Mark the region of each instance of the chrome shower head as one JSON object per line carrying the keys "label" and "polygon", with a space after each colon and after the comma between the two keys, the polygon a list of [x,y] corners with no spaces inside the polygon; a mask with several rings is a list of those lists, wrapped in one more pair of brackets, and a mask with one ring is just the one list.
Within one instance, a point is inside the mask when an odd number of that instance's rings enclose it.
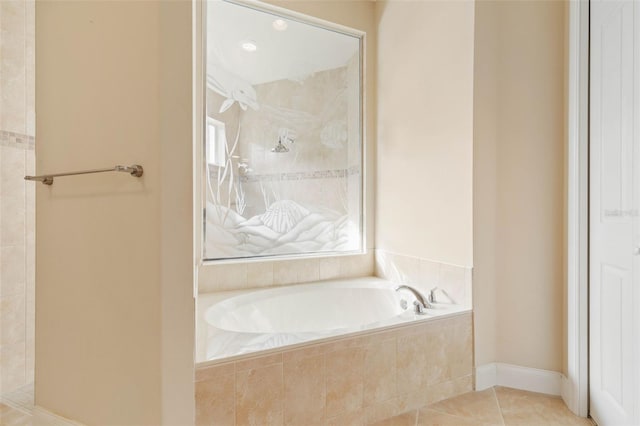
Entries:
{"label": "chrome shower head", "polygon": [[271,152],[278,153],[284,153],[289,152],[289,148],[282,144],[282,142],[281,138],[279,138],[278,143],[275,147],[271,149]]}

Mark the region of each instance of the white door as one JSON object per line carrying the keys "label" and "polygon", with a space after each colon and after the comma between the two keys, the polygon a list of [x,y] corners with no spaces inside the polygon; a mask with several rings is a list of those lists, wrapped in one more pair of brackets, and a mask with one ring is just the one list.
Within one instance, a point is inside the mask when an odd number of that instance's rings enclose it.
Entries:
{"label": "white door", "polygon": [[640,270],[636,248],[640,243],[638,231],[638,210],[640,135],[640,66],[640,31],[640,0],[591,0],[590,45],[590,327],[590,413],[600,426],[640,425],[640,326]]}

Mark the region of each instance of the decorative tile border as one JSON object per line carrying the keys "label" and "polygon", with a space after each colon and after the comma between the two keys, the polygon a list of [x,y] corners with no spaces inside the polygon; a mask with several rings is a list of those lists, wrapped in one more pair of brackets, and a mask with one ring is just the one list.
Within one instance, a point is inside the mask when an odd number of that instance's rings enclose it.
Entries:
{"label": "decorative tile border", "polygon": [[0,146],[4,146],[24,149],[31,150],[35,149],[35,137],[23,134],[1,130],[0,131]]}
{"label": "decorative tile border", "polygon": [[[314,179],[327,179],[344,178],[353,175],[360,175],[360,167],[351,167],[347,169],[321,170],[298,172],[289,172],[262,174],[251,174],[239,176],[239,181],[243,183],[289,181],[296,181]],[[217,179],[217,167],[212,167],[209,174],[211,179]]]}

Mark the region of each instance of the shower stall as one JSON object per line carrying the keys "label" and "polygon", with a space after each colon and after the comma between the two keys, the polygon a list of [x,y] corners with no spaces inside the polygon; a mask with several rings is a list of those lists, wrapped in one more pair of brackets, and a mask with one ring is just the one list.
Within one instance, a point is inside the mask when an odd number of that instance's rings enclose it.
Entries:
{"label": "shower stall", "polygon": [[0,1],[0,138],[0,363],[0,403],[28,413],[33,407],[35,302],[35,186],[22,178],[27,174],[34,174],[35,164],[35,116],[34,97],[35,87],[34,64],[35,2],[27,0]]}

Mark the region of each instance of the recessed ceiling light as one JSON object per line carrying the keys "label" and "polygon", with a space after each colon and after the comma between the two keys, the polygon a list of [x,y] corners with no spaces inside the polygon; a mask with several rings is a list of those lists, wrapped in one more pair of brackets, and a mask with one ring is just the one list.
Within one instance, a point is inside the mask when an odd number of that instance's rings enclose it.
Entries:
{"label": "recessed ceiling light", "polygon": [[241,43],[241,45],[242,49],[248,52],[254,52],[257,50],[257,46],[255,42],[251,41],[245,41]]}
{"label": "recessed ceiling light", "polygon": [[288,25],[288,24],[285,20],[281,19],[277,19],[273,21],[272,25],[275,30],[280,31],[284,31],[287,29]]}

